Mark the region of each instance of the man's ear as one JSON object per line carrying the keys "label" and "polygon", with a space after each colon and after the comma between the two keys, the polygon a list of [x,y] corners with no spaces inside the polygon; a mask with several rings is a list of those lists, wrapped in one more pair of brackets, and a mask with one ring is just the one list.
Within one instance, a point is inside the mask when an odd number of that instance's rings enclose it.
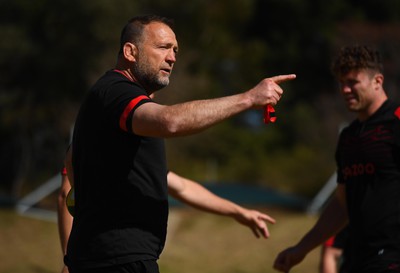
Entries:
{"label": "man's ear", "polygon": [[375,73],[374,79],[374,83],[378,85],[382,88],[384,80],[384,78],[383,74],[379,73],[377,73],[376,75]]}
{"label": "man's ear", "polygon": [[138,52],[136,45],[135,45],[132,43],[127,42],[127,43],[124,44],[123,49],[123,54],[125,59],[131,62],[136,62],[137,50]]}

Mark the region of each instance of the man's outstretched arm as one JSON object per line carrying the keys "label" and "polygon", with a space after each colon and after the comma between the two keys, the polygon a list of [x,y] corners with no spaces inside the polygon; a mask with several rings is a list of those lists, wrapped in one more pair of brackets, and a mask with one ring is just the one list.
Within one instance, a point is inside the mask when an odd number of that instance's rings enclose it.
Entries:
{"label": "man's outstretched arm", "polygon": [[268,215],[255,210],[246,209],[226,199],[220,197],[214,194],[198,183],[186,178],[180,176],[172,172],[168,172],[168,184],[169,194],[178,200],[188,205],[201,210],[212,213],[231,217],[240,223],[249,227],[257,238],[261,236],[267,239],[270,235],[266,222],[274,224],[275,220]]}

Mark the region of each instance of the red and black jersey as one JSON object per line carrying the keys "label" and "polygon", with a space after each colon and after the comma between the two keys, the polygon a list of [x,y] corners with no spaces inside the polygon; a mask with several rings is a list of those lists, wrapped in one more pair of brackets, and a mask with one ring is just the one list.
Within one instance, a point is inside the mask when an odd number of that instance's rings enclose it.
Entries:
{"label": "red and black jersey", "polygon": [[165,242],[168,213],[166,156],[165,155],[164,140],[160,138],[145,137],[134,134],[131,127],[133,112],[142,104],[152,102],[143,88],[128,79],[123,75],[114,70],[109,71],[96,82],[81,107],[75,123],[72,146],[73,156],[75,199],[75,212],[73,226],[65,259],[66,264],[73,268],[92,268],[127,263],[141,260],[158,259]]}
{"label": "red and black jersey", "polygon": [[400,122],[398,105],[388,100],[380,108],[376,113],[367,120],[363,122],[356,120],[341,132],[336,153],[336,158],[338,169],[338,183],[344,183],[346,187],[346,195],[350,227],[351,247],[352,245],[351,259],[357,267],[370,263],[375,260],[390,259],[394,257],[400,257]]}

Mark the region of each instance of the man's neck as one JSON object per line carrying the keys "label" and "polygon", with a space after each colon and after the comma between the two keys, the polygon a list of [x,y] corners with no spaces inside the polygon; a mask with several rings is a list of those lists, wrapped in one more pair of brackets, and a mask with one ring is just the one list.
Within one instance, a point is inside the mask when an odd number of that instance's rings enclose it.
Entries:
{"label": "man's neck", "polygon": [[374,114],[378,111],[385,102],[388,99],[386,95],[382,96],[381,96],[372,104],[370,106],[366,111],[362,111],[358,113],[358,119],[362,122],[368,119]]}

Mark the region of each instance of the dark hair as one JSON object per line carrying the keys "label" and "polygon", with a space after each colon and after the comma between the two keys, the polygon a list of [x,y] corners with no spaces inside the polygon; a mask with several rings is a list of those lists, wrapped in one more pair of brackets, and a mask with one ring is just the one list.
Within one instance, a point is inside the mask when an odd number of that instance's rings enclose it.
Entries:
{"label": "dark hair", "polygon": [[379,52],[375,49],[368,46],[363,46],[358,45],[354,46],[348,46],[341,48],[333,63],[332,68],[333,74],[337,77],[344,75],[353,70],[368,69],[372,70],[376,72],[383,73],[383,66]]}
{"label": "dark hair", "polygon": [[173,27],[173,20],[168,18],[156,15],[139,15],[141,16],[136,16],[130,19],[127,23],[122,30],[120,38],[120,48],[119,52],[121,55],[123,47],[126,42],[140,43],[142,36],[144,27],[149,24],[153,22],[159,22],[163,23],[168,26],[172,29]]}

